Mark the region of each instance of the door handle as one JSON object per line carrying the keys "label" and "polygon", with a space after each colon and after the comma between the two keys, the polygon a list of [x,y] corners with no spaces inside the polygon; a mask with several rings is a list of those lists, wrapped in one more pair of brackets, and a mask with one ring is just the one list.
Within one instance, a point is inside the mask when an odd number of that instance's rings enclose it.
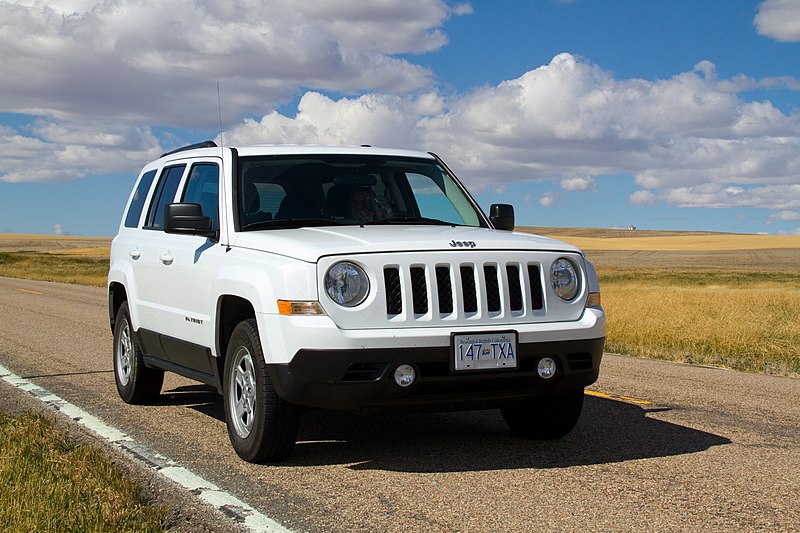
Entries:
{"label": "door handle", "polygon": [[141,256],[141,252],[138,248],[134,248],[129,251],[129,256],[134,260],[138,260]]}
{"label": "door handle", "polygon": [[174,260],[174,258],[171,252],[167,251],[161,254],[159,258],[161,262],[165,265],[171,265]]}

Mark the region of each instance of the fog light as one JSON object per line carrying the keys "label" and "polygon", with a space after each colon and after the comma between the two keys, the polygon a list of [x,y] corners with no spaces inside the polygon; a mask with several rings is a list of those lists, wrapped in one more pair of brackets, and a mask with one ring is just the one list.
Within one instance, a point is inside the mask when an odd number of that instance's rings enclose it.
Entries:
{"label": "fog light", "polygon": [[398,366],[394,373],[394,379],[398,386],[405,388],[411,386],[415,382],[416,376],[416,372],[413,366],[407,364],[403,364]]}
{"label": "fog light", "polygon": [[545,357],[540,359],[537,366],[537,371],[539,376],[544,379],[549,379],[553,377],[556,372],[556,362],[551,357]]}

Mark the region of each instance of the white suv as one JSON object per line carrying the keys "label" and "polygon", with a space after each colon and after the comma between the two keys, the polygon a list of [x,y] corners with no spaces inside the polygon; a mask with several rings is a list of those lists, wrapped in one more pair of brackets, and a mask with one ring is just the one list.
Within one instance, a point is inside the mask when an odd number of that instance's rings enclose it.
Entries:
{"label": "white suv", "polygon": [[241,458],[256,463],[284,458],[294,445],[303,408],[331,408],[367,412],[379,409],[470,409],[499,408],[513,433],[526,438],[558,438],[574,428],[583,406],[583,388],[597,379],[606,335],[596,271],[579,249],[559,241],[515,232],[513,207],[493,204],[488,218],[436,154],[367,147],[279,146],[219,147],[210,141],[171,152],[145,166],[136,183],[112,247],[108,286],[116,384],[123,401],[146,404],[159,395],[166,370],[212,385],[223,395],[230,441]]}

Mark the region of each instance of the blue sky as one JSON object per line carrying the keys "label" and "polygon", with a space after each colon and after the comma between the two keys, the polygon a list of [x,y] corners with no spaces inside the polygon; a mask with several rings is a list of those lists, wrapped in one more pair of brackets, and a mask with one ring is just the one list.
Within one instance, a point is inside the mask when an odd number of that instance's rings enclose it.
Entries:
{"label": "blue sky", "polygon": [[444,158],[487,209],[492,202],[514,203],[519,225],[726,231],[747,233],[800,234],[800,0],[609,0],[555,0],[446,2],[438,0],[408,0],[313,2],[238,0],[224,2],[99,0],[0,1],[0,63],[5,74],[0,82],[0,232],[114,235],[135,175],[147,161],[174,147],[218,135],[217,82],[221,84],[226,143],[278,143],[369,144],[435,151]]}

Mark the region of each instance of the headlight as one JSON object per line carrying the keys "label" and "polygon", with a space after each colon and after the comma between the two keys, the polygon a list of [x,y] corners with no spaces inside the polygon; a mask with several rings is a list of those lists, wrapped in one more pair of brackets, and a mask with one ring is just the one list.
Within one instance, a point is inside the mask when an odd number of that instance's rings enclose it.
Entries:
{"label": "headlight", "polygon": [[579,279],[574,265],[567,259],[562,258],[555,261],[551,267],[551,284],[556,294],[562,299],[568,301],[574,299],[577,295],[580,288]]}
{"label": "headlight", "polygon": [[354,263],[346,262],[340,262],[329,268],[324,279],[325,291],[332,300],[342,306],[347,307],[353,307],[362,303],[366,298],[369,292],[369,280],[363,269]]}

